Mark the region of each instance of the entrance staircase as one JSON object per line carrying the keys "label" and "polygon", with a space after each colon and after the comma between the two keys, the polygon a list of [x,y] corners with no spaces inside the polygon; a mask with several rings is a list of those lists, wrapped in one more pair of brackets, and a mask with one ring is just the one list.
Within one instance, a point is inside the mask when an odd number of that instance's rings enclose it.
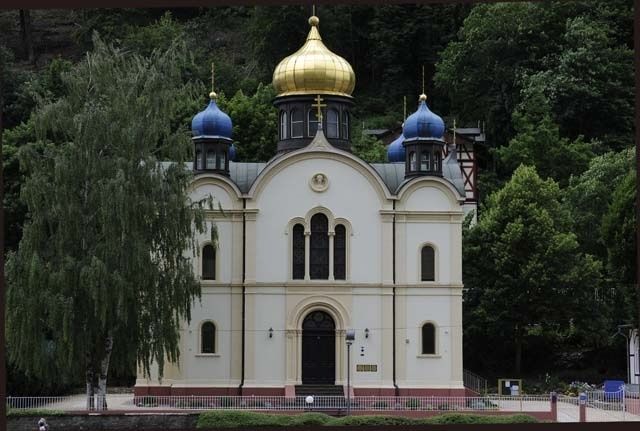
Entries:
{"label": "entrance staircase", "polygon": [[305,385],[296,385],[295,390],[296,396],[306,396],[310,395],[315,396],[335,396],[344,397],[344,390],[342,385],[303,384]]}

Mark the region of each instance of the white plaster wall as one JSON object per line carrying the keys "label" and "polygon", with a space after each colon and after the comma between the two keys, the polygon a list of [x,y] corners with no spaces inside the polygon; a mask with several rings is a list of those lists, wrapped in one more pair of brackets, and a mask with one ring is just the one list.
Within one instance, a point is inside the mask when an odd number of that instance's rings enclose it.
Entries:
{"label": "white plaster wall", "polygon": [[234,242],[231,219],[227,218],[219,219],[207,219],[207,224],[206,231],[197,236],[197,241],[199,248],[199,252],[194,256],[193,252],[189,252],[189,257],[192,258],[194,273],[199,279],[202,274],[202,249],[206,243],[210,243],[212,225],[215,224],[218,232],[218,247],[216,251],[216,281],[202,280],[203,286],[214,284],[230,284],[232,277],[232,260],[234,253]]}
{"label": "white plaster wall", "polygon": [[[203,288],[201,303],[197,299],[192,308],[192,319],[189,325],[185,325],[182,332],[181,367],[180,374],[186,382],[195,384],[222,385],[228,383],[232,360],[237,358],[231,358],[231,309],[230,292],[228,288],[217,287],[215,288]],[[216,355],[201,355],[199,350],[200,342],[200,325],[207,320],[213,320],[216,325]]]}
{"label": "white plaster wall", "polygon": [[460,210],[459,205],[452,203],[450,197],[434,185],[430,186],[428,182],[422,182],[423,186],[422,186],[411,193],[403,199],[403,208],[410,211],[449,211],[453,210],[458,211]]}
{"label": "white plaster wall", "polygon": [[442,222],[436,223],[422,223],[411,222],[403,224],[398,224],[397,228],[406,230],[406,234],[405,253],[406,259],[404,263],[406,267],[406,280],[408,284],[421,283],[421,253],[422,245],[427,242],[435,246],[436,276],[435,281],[439,283],[451,283],[452,279],[451,268],[451,230],[457,226]]}
{"label": "white plaster wall", "polygon": [[[452,369],[450,351],[451,353],[453,329],[450,317],[451,297],[447,296],[443,289],[434,289],[426,295],[422,292],[418,295],[412,295],[409,288],[410,296],[407,301],[405,324],[407,329],[408,344],[405,339],[407,383],[412,386],[427,386],[431,387],[446,386],[451,384]],[[424,321],[433,321],[437,324],[436,344],[436,357],[421,357],[421,328]]]}
{"label": "white plaster wall", "polygon": [[190,197],[195,202],[212,196],[214,205],[213,209],[218,209],[218,202],[224,211],[238,206],[238,198],[229,194],[225,188],[217,182],[222,182],[218,179],[212,178],[206,180],[206,182],[200,184],[190,192]]}
{"label": "white plaster wall", "polygon": [[[256,221],[256,280],[263,282],[283,281],[289,279],[291,274],[290,249],[290,235],[286,234],[289,221],[295,217],[304,217],[312,208],[321,206],[330,210],[335,217],[348,219],[353,229],[352,236],[348,238],[350,264],[348,272],[351,282],[360,283],[375,283],[381,280],[381,202],[377,192],[367,178],[348,164],[332,159],[305,159],[283,168],[268,182],[258,196],[254,204],[259,210]],[[313,174],[321,172],[329,178],[330,186],[325,192],[317,193],[311,190],[308,183]]]}
{"label": "white plaster wall", "polygon": [[[260,290],[265,293],[255,294],[255,307],[253,319],[254,325],[253,329],[254,345],[255,384],[252,386],[285,386],[285,344],[286,340],[285,327],[286,306],[284,292],[284,288],[269,288]],[[273,338],[268,337],[268,328],[273,328]]]}
{"label": "white plaster wall", "polygon": [[[356,338],[351,350],[351,375],[355,385],[364,386],[380,386],[382,382],[382,351],[383,337],[391,335],[391,331],[383,330],[382,315],[386,311],[382,309],[382,299],[379,288],[370,288],[354,296],[352,315]],[[356,364],[377,364],[377,372],[356,372]],[[369,337],[365,338],[364,328],[370,328]],[[364,356],[361,355],[361,350],[364,346]]]}

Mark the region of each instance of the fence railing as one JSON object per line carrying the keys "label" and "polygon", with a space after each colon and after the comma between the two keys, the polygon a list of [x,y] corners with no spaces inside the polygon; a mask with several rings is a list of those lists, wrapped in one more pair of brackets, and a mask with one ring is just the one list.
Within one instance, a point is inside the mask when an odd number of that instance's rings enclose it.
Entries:
{"label": "fence railing", "polygon": [[488,391],[488,383],[486,379],[468,370],[464,369],[463,372],[463,382],[465,387],[471,390],[480,395],[485,395]]}
{"label": "fence railing", "polygon": [[[69,411],[101,410],[105,408],[118,411],[155,410],[262,410],[285,411],[318,411],[343,410],[347,409],[347,398],[340,396],[289,397],[279,396],[138,396],[123,394],[106,395],[106,400],[95,398],[91,409],[86,397],[82,395],[59,397],[7,397],[7,407],[13,409],[47,409]],[[411,397],[356,396],[351,398],[349,408],[353,411],[494,411],[525,412],[530,411],[545,412],[550,411],[550,396],[496,396],[474,397],[441,397],[437,396]]]}

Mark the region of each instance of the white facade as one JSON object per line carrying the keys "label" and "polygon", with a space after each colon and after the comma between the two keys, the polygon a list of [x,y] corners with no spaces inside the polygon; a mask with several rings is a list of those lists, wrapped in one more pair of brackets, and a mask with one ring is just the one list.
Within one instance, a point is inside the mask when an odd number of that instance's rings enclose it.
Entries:
{"label": "white facade", "polygon": [[[135,390],[140,394],[260,394],[293,395],[303,380],[303,321],[312,311],[324,311],[335,324],[335,353],[330,369],[334,376],[330,384],[346,385],[347,354],[344,336],[347,329],[355,330],[356,338],[351,351],[351,372],[353,392],[361,395],[426,394],[460,395],[464,393],[462,371],[462,317],[461,226],[466,209],[464,192],[449,179],[435,176],[417,176],[391,190],[378,170],[351,154],[331,146],[320,131],[307,147],[286,153],[257,168],[258,175],[241,189],[236,175],[242,164],[233,164],[231,177],[210,173],[196,175],[190,195],[195,199],[212,195],[224,211],[208,211],[208,217],[218,228],[219,240],[215,262],[215,280],[202,280],[202,300],[193,305],[192,320],[182,328],[180,361],[167,367],[162,381],[140,375]],[[312,215],[323,212],[328,220],[329,254],[329,277],[323,281],[309,278],[309,228]],[[334,227],[340,224],[346,227],[346,280],[333,280]],[[306,246],[304,279],[293,279],[293,225],[304,225]],[[421,281],[421,249],[426,244],[434,249],[434,281]],[[210,321],[216,326],[214,352],[202,353],[202,325]],[[435,352],[422,354],[422,327],[426,322],[435,326]],[[194,273],[202,274],[202,252],[193,263]],[[201,248],[208,244],[208,232],[199,237]]]}

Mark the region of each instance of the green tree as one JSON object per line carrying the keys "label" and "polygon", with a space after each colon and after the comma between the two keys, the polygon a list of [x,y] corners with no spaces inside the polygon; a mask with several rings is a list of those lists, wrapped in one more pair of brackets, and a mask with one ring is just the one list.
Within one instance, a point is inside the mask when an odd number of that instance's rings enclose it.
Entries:
{"label": "green tree", "polygon": [[567,20],[566,31],[559,43],[562,48],[553,66],[524,80],[523,87],[527,87],[531,85],[542,90],[550,98],[554,116],[561,127],[563,135],[573,137],[584,136],[588,138],[598,138],[602,143],[605,150],[618,150],[631,145],[633,141],[634,99],[634,82],[633,49],[616,41],[616,29],[611,28],[600,20],[582,16]]}
{"label": "green tree", "polygon": [[588,169],[582,175],[571,178],[568,186],[564,192],[564,202],[574,221],[574,230],[581,248],[584,252],[595,256],[603,262],[607,262],[607,242],[602,236],[601,227],[604,215],[608,212],[615,190],[628,172],[633,168],[635,161],[635,152],[633,148],[622,151],[607,153],[592,159]]}
{"label": "green tree", "polygon": [[[28,375],[85,376],[87,395],[104,396],[109,368],[126,368],[137,362],[147,374],[153,362],[158,364],[161,377],[165,360],[177,361],[180,322],[190,318],[191,301],[200,294],[200,286],[194,276],[190,259],[183,252],[193,246],[194,234],[207,229],[200,203],[190,203],[186,191],[192,177],[183,162],[191,158],[191,146],[185,124],[179,129],[172,128],[169,121],[180,107],[179,99],[194,98],[193,87],[184,84],[181,65],[188,61],[183,44],[176,43],[167,50],[153,52],[148,58],[117,49],[96,39],[94,51],[62,78],[65,89],[63,98],[39,108],[34,122],[39,140],[56,139],[55,145],[47,145],[41,154],[32,144],[22,148],[19,155],[29,175],[22,189],[22,196],[29,212],[23,236],[17,252],[8,258],[8,344],[12,362],[24,368]],[[162,166],[159,161],[168,156],[177,163]]]}
{"label": "green tree", "polygon": [[629,170],[627,174],[621,179],[613,190],[611,201],[607,211],[602,220],[602,236],[607,248],[607,270],[612,279],[622,312],[618,316],[622,321],[638,323],[638,316],[640,293],[635,287],[636,265],[636,170]]}
{"label": "green tree", "polygon": [[571,231],[570,213],[562,205],[560,188],[552,179],[542,180],[532,167],[520,166],[502,189],[490,196],[477,224],[465,232],[463,248],[464,283],[467,290],[465,297],[465,337],[477,356],[486,353],[493,356],[500,347],[494,343],[506,344],[514,359],[514,370],[518,375],[522,370],[523,353],[527,343],[537,338],[549,343],[556,343],[586,345],[597,342],[603,331],[601,305],[592,301],[594,289],[599,286],[601,263],[580,252],[575,236]]}
{"label": "green tree", "polygon": [[352,145],[351,147],[353,154],[359,157],[369,163],[375,163],[386,162],[387,156],[387,149],[381,141],[370,135],[366,135],[362,133],[362,129],[356,127],[352,132]]}
{"label": "green tree", "polygon": [[237,154],[238,160],[246,162],[265,162],[275,155],[277,140],[277,109],[271,104],[275,94],[272,86],[260,84],[252,96],[246,96],[241,89],[229,100],[221,96],[219,101],[221,107],[231,118],[233,122],[233,136],[234,144],[237,148]]}
{"label": "green tree", "polygon": [[591,148],[592,144],[586,142],[580,137],[572,141],[561,137],[559,127],[552,121],[548,99],[540,92],[535,92],[522,102],[519,108],[513,115],[513,123],[516,134],[507,146],[497,149],[497,155],[504,166],[512,173],[521,164],[535,166],[541,177],[546,178],[552,178],[563,186],[567,184],[570,176],[582,173],[588,166],[589,161],[593,155]]}

